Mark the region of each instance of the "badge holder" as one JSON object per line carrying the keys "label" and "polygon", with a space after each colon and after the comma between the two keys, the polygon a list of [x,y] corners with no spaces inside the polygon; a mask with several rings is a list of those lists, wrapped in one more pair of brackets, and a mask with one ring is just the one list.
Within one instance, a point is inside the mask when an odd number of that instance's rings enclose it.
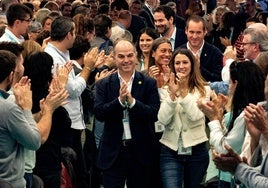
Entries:
{"label": "badge holder", "polygon": [[192,147],[185,147],[187,148],[183,147],[183,142],[181,136],[178,140],[178,155],[192,155]]}
{"label": "badge holder", "polygon": [[123,125],[123,132],[124,130],[123,135],[123,140],[128,140],[132,138],[131,135],[129,120],[128,112],[127,108],[125,111],[124,109],[123,116],[124,116],[122,121]]}

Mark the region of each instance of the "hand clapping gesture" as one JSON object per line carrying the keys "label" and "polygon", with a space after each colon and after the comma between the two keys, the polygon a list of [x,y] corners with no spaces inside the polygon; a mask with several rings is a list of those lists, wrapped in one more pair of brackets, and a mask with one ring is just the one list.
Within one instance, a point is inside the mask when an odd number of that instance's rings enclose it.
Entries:
{"label": "hand clapping gesture", "polygon": [[228,100],[227,97],[221,94],[220,94],[217,96],[213,90],[211,93],[211,98],[212,100],[207,102],[202,99],[199,99],[197,103],[200,110],[208,117],[210,121],[217,120],[221,121],[223,118],[223,114],[225,105],[226,105]]}
{"label": "hand clapping gesture", "polygon": [[55,78],[54,77],[50,85],[49,93],[45,99],[40,101],[41,112],[43,113],[48,110],[54,112],[54,110],[60,106],[62,106],[68,103],[66,100],[69,94],[65,88],[61,87],[61,84],[59,80]]}
{"label": "hand clapping gesture", "polygon": [[84,66],[85,68],[89,68],[91,70],[98,65],[96,63],[99,56],[98,55],[98,48],[96,47],[94,48],[85,54],[84,59]]}
{"label": "hand clapping gesture", "polygon": [[119,93],[119,100],[120,100],[122,104],[127,105],[125,104],[130,105],[133,103],[133,98],[131,94],[128,90],[128,88],[127,83],[123,83],[120,88]]}
{"label": "hand clapping gesture", "polygon": [[60,67],[57,64],[56,71],[56,75],[55,73],[54,78],[58,80],[60,84],[61,88],[65,88],[66,85],[68,80],[68,76],[71,71],[73,68],[73,64],[70,60],[70,62],[67,62],[64,66]]}
{"label": "hand clapping gesture", "polygon": [[253,143],[258,144],[261,133],[268,133],[268,121],[265,109],[260,105],[255,105],[250,103],[244,110],[244,116],[247,130],[251,136]]}
{"label": "hand clapping gesture", "polygon": [[19,82],[14,85],[14,93],[16,101],[16,104],[22,108],[24,110],[31,110],[32,108],[32,94],[30,80],[27,76],[23,76],[20,80]]}

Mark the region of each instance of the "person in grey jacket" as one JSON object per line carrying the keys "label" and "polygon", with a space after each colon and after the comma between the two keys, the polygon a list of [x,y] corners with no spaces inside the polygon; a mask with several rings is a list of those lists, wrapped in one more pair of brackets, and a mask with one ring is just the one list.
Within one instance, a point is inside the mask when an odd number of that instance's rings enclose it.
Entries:
{"label": "person in grey jacket", "polygon": [[55,92],[55,88],[51,87],[50,95],[44,100],[42,102],[42,115],[38,124],[36,124],[31,112],[32,104],[32,94],[30,88],[30,81],[27,77],[23,77],[18,83],[14,85],[13,89],[16,100],[16,104],[6,99],[10,96],[7,92],[11,87],[13,79],[16,62],[16,57],[13,53],[4,50],[0,50],[0,68],[1,72],[0,79],[0,133],[0,178],[11,183],[14,188],[25,188],[24,171],[25,166],[24,159],[24,149],[37,150],[40,146],[45,136],[48,136],[50,129],[52,114],[57,107],[67,98],[67,92],[62,88],[59,93]]}

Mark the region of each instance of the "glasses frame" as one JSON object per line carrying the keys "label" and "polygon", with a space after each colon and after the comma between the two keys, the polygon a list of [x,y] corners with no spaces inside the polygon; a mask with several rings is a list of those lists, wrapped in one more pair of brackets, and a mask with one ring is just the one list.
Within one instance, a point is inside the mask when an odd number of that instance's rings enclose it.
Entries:
{"label": "glasses frame", "polygon": [[29,23],[34,20],[31,18],[28,19],[21,19],[19,20],[24,21]]}
{"label": "glasses frame", "polygon": [[247,42],[243,43],[242,41],[241,46],[244,46],[250,44],[256,44],[256,42]]}

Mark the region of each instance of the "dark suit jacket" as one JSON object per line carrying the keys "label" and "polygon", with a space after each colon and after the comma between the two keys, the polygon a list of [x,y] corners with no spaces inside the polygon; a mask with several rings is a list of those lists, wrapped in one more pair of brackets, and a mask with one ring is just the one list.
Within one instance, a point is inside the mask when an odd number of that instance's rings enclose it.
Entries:
{"label": "dark suit jacket", "polygon": [[[160,105],[160,101],[155,79],[150,78],[139,72],[135,72],[135,76],[133,81],[131,93],[136,100],[136,104],[129,110],[129,117],[131,134],[132,136],[130,148],[133,152],[138,161],[147,166],[153,165],[159,154],[157,151],[157,141],[154,134],[154,123],[157,119],[157,115]],[[103,79],[96,83],[95,117],[99,120],[104,122],[104,131],[100,142],[97,163],[98,167],[103,170],[108,169],[116,160],[122,146],[123,126],[122,122],[124,109],[119,102],[118,98],[119,94],[120,84],[118,74],[116,72],[110,76]]]}
{"label": "dark suit jacket", "polygon": [[176,29],[175,44],[174,50],[175,49],[184,44],[187,42],[187,37],[185,33],[185,30],[184,30],[177,28]]}
{"label": "dark suit jacket", "polygon": [[186,22],[185,19],[177,15],[175,17],[175,23],[176,27],[183,30],[184,31],[186,26]]}
{"label": "dark suit jacket", "polygon": [[152,28],[155,29],[154,20],[153,16],[148,8],[149,7],[147,7],[144,5],[139,15],[140,16],[144,18],[145,18],[146,22],[147,22],[147,26]]}
{"label": "dark suit jacket", "polygon": [[129,26],[128,31],[130,31],[133,37],[133,42],[135,43],[140,32],[140,30],[146,27],[146,25],[143,18],[139,16],[133,15],[132,14],[132,18],[130,28]]}
{"label": "dark suit jacket", "polygon": [[[200,68],[202,76],[204,77],[206,81],[214,82],[215,81],[220,81],[222,80],[221,75],[221,71],[223,67],[223,55],[220,50],[216,47],[206,42],[204,44],[200,58]],[[186,44],[185,44],[179,47],[186,48],[187,48]]]}

